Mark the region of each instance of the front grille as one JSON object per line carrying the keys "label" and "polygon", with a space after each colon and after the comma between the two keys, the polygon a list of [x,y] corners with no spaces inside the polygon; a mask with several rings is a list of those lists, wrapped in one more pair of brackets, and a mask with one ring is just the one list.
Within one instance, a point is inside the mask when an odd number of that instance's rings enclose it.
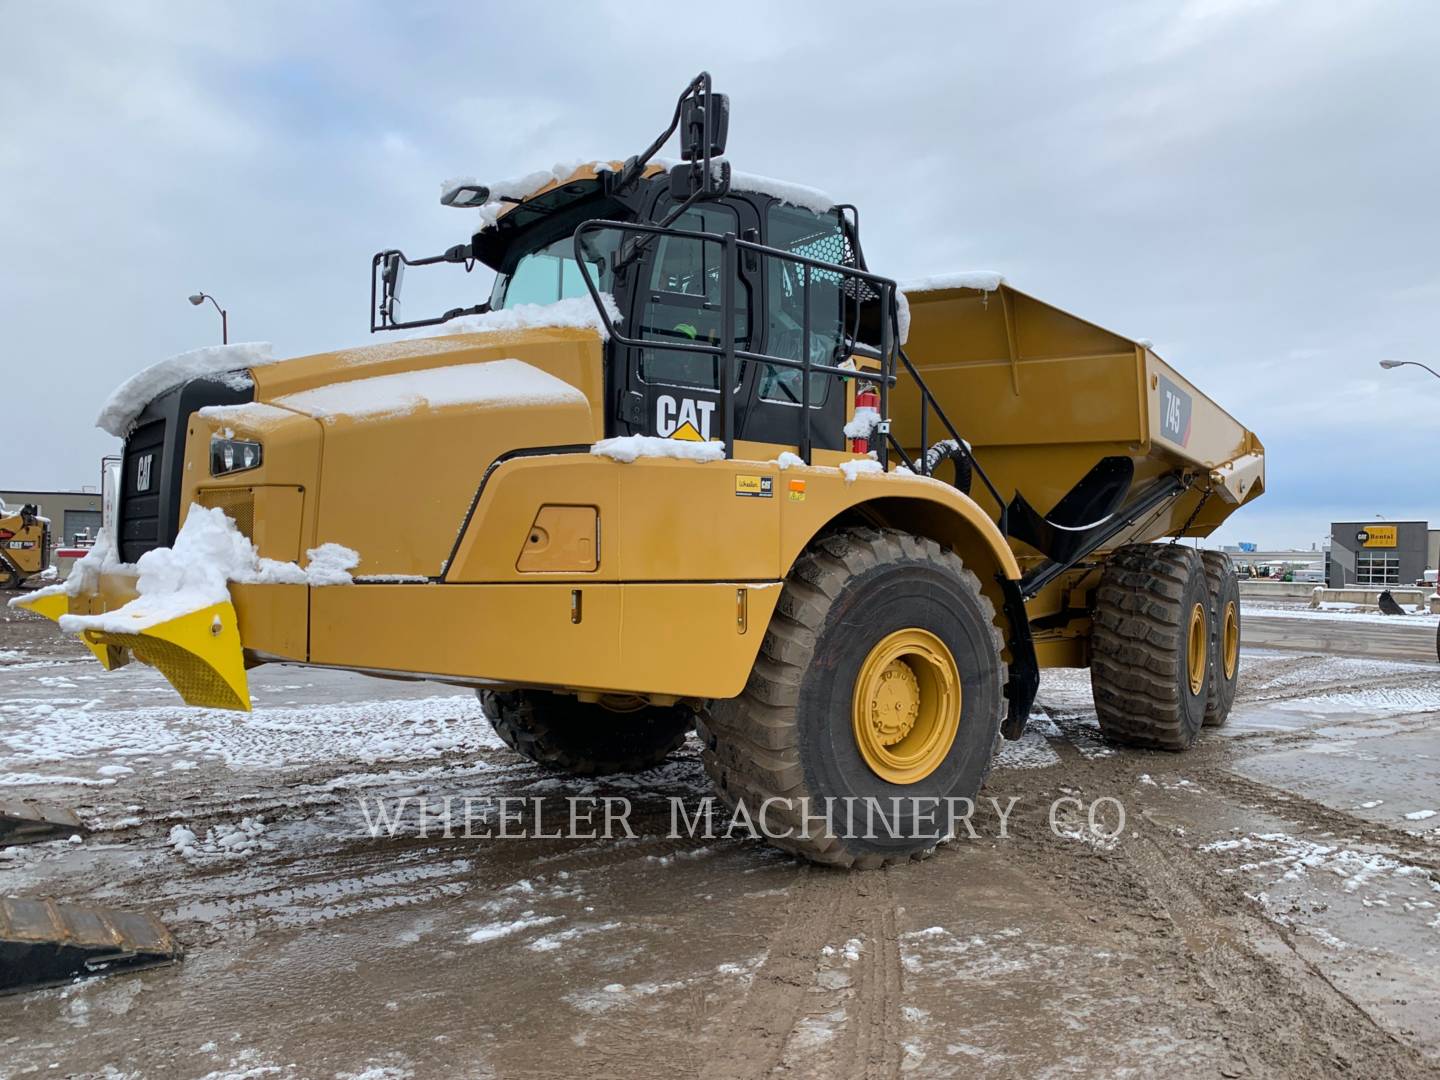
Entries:
{"label": "front grille", "polygon": [[167,424],[164,419],[154,419],[137,427],[127,441],[122,465],[119,519],[121,557],[124,562],[133,562],[144,552],[161,545],[162,482],[167,463],[165,456]]}
{"label": "front grille", "polygon": [[217,376],[194,379],[153,399],[141,412],[126,442],[122,459],[120,492],[117,504],[117,535],[122,561],[134,564],[146,551],[172,544],[178,531],[186,434],[189,417],[203,406],[237,404],[253,400],[254,392],[250,381],[234,379],[235,372]]}
{"label": "front grille", "polygon": [[220,509],[233,520],[239,532],[253,542],[254,538],[254,496],[251,489],[203,489],[197,492],[196,501],[203,507]]}

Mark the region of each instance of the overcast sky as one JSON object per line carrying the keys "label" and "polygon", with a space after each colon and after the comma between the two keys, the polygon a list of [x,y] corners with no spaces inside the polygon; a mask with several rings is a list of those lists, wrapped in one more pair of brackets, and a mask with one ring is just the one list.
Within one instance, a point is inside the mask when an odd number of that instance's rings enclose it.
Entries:
{"label": "overcast sky", "polygon": [[[1440,363],[1440,10],[1431,2],[1279,4],[1218,0],[1171,4],[740,4],[136,3],[93,4],[0,0],[0,371],[0,489],[95,484],[100,456],[119,447],[91,425],[112,385],[149,362],[218,340],[218,316],[184,299],[203,288],[230,308],[232,341],[271,341],[282,355],[321,351],[367,338],[369,256],[385,246],[428,255],[467,238],[472,215],[438,206],[438,182],[456,174],[504,177],[580,157],[623,157],[640,150],[663,125],[684,82],[703,67],[732,98],[729,155],[739,169],[805,182],[860,205],[870,268],[900,278],[965,269],[997,269],[1024,291],[1142,339],[1261,436],[1268,449],[1269,491],[1215,537],[1309,547],[1334,520],[1423,518],[1440,525],[1440,381],[1415,368],[1381,371],[1382,357]],[[457,275],[453,303],[482,282]]]}

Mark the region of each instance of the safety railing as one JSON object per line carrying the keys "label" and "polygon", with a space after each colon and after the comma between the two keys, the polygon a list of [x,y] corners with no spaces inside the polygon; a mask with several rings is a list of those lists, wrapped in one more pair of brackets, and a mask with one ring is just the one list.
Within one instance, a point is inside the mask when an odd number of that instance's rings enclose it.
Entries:
{"label": "safety railing", "polygon": [[[734,395],[737,362],[747,361],[801,371],[800,417],[797,444],[803,461],[811,463],[811,374],[827,374],[877,385],[880,398],[875,457],[887,471],[892,449],[911,472],[929,476],[928,454],[931,412],[968,457],[970,449],[898,342],[897,283],[859,268],[832,263],[746,240],[733,233],[713,233],[657,224],[596,219],[582,223],[574,234],[575,260],[611,340],[624,347],[709,355],[718,357],[722,424],[726,457],[733,457],[735,432]],[[604,229],[636,236],[641,247],[648,237],[665,236],[716,244],[720,250],[720,333],[718,342],[658,340],[628,336],[617,330],[591,272],[595,249],[587,247],[587,238]],[[802,292],[800,359],[740,348],[735,336],[736,292],[741,254],[780,260],[804,269],[795,275]],[[816,274],[833,275],[856,284],[855,303],[860,304],[859,285],[868,288],[880,302],[879,372],[813,361],[810,349],[813,334],[810,293]],[[897,366],[902,368],[920,395],[920,459],[912,459],[890,429],[890,396],[897,383]],[[1002,531],[1005,518],[1005,501],[972,457],[970,463],[999,506]],[[626,250],[626,244],[616,244],[614,251]]]}

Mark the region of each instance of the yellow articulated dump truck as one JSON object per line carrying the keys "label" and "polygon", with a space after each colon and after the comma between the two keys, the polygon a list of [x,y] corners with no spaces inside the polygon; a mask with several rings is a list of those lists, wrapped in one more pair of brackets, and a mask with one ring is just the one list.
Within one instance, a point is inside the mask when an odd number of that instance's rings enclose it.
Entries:
{"label": "yellow articulated dump truck", "polygon": [[[582,774],[639,770],[660,763],[694,729],[719,796],[757,821],[776,844],[821,863],[867,868],[927,854],[946,834],[946,809],[977,796],[1001,737],[1021,737],[1044,666],[1090,667],[1104,734],[1133,745],[1185,750],[1205,724],[1224,723],[1236,684],[1240,625],[1236,584],[1226,557],[1161,539],[1202,537],[1264,489],[1262,444],[1149,349],[979,274],[900,286],[866,267],[855,210],[811,189],[740,174],[723,158],[729,105],[702,74],[682,93],[669,126],[646,151],[624,161],[570,165],[505,183],[450,182],[441,202],[479,212],[469,241],[428,259],[383,250],[372,261],[371,330],[396,332],[382,344],[280,361],[251,345],[199,351],[149,369],[118,390],[101,421],[126,438],[116,533],[61,586],[24,602],[78,633],[108,667],[137,658],[162,670],[190,704],[248,708],[246,669],[265,663],[298,664],[473,686],[503,740],[534,761]],[[399,302],[404,269],[442,264],[497,272],[489,299],[430,318],[405,318]],[[655,157],[678,132],[679,162]]]}
{"label": "yellow articulated dump truck", "polygon": [[14,588],[32,576],[43,572],[49,565],[51,546],[50,521],[40,515],[38,505],[27,504],[17,508],[8,506],[0,499],[0,588]]}

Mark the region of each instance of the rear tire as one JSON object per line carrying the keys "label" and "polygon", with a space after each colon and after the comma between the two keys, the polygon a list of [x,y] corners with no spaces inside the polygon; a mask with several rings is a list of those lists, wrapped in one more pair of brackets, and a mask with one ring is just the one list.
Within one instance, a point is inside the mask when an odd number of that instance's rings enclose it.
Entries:
{"label": "rear tire", "polygon": [[692,711],[682,706],[639,705],[629,711],[581,701],[572,696],[532,690],[499,691],[479,690],[478,694],[486,716],[505,744],[533,762],[581,776],[603,775],[636,772],[661,764],[683,742],[695,719]]}
{"label": "rear tire", "polygon": [[846,868],[870,869],[926,856],[950,832],[945,799],[974,799],[989,770],[1005,703],[1006,670],[993,606],[958,555],[925,538],[891,530],[853,528],[822,537],[802,553],[788,577],[745,689],[737,698],[713,701],[699,723],[705,767],[723,801],[737,814],[741,806],[772,844],[813,861]]}
{"label": "rear tire", "polygon": [[1180,545],[1140,544],[1120,548],[1109,557],[1103,569],[1093,616],[1091,677],[1100,729],[1107,739],[1129,745],[1179,751],[1192,746],[1204,722],[1210,679],[1210,598],[1204,567],[1197,551]]}
{"label": "rear tire", "polygon": [[1206,576],[1210,607],[1211,631],[1211,675],[1203,726],[1220,727],[1226,722],[1232,707],[1238,682],[1241,623],[1239,588],[1230,556],[1222,552],[1202,551],[1200,555]]}

